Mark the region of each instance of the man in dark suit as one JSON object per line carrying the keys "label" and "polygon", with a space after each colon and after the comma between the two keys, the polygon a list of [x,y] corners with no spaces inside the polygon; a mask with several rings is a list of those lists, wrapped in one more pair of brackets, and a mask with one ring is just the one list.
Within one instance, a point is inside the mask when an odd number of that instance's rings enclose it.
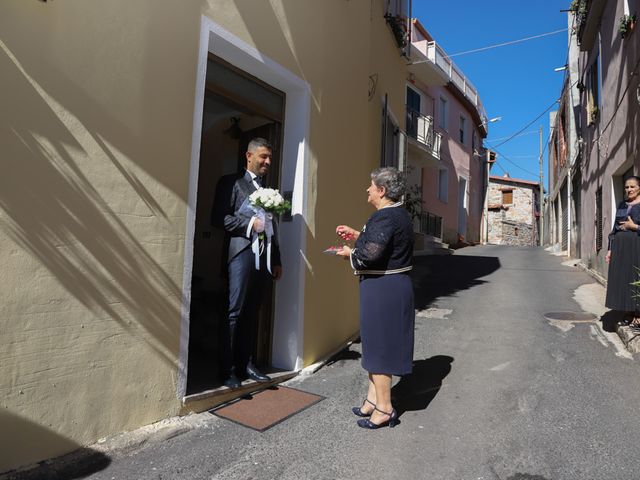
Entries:
{"label": "man in dark suit", "polygon": [[225,229],[225,249],[227,257],[229,296],[228,321],[223,332],[222,359],[225,385],[230,388],[240,387],[240,379],[246,377],[259,382],[267,382],[271,378],[261,373],[252,362],[252,353],[255,349],[257,336],[257,321],[259,310],[267,283],[273,279],[277,280],[282,276],[282,271],[276,225],[273,226],[276,233],[272,238],[271,247],[271,265],[267,266],[266,242],[260,245],[259,269],[256,268],[256,259],[251,247],[254,233],[264,232],[264,220],[246,213],[246,201],[253,192],[262,186],[263,179],[269,170],[272,158],[272,147],[265,139],[256,138],[250,141],[246,153],[246,169],[243,173],[223,176],[219,181],[216,190],[212,220],[214,225]]}

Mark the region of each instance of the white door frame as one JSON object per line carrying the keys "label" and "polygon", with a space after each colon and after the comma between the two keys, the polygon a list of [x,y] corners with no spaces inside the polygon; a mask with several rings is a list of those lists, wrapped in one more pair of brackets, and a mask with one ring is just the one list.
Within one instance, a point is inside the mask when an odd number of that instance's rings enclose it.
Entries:
{"label": "white door frame", "polygon": [[184,255],[183,294],[177,396],[182,399],[186,392],[189,337],[189,320],[194,237],[202,122],[204,102],[207,59],[210,52],[285,93],[286,99],[281,171],[281,187],[283,191],[292,191],[292,222],[282,222],[279,226],[281,253],[284,275],[276,285],[271,365],[288,370],[298,370],[302,368],[305,263],[302,258],[306,245],[306,228],[308,159],[308,146],[311,90],[308,83],[205,16],[202,16],[196,82],[187,216]]}

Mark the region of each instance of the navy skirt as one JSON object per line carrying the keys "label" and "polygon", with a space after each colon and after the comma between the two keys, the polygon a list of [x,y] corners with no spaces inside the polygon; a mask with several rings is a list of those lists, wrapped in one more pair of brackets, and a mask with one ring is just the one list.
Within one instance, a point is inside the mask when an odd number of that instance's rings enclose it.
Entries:
{"label": "navy skirt", "polygon": [[375,276],[362,276],[360,283],[360,332],[362,344],[362,367],[370,373],[396,375],[406,375],[412,372],[414,341],[414,326],[415,318],[413,289],[410,276],[406,273]]}
{"label": "navy skirt", "polygon": [[609,264],[605,305],[612,310],[631,312],[640,312],[640,288],[630,284],[640,280],[640,237],[636,232],[626,231],[618,231],[614,236],[611,248],[611,259]]}

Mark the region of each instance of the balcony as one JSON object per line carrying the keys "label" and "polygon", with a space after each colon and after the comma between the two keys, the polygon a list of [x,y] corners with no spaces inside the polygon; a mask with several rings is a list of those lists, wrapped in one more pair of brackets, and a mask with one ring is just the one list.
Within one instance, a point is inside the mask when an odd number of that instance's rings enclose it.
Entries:
{"label": "balcony", "polygon": [[606,0],[578,0],[574,2],[574,13],[576,16],[576,27],[579,46],[581,51],[590,51],[594,45],[600,25],[600,21],[604,8],[606,4]]}
{"label": "balcony", "polygon": [[391,30],[395,40],[396,44],[400,50],[402,56],[409,58],[411,47],[411,16],[412,0],[387,0],[387,5],[385,11],[384,17]]}
{"label": "balcony", "polygon": [[[434,130],[434,122],[432,117],[423,115],[407,106],[406,115],[406,133],[409,140],[409,148],[419,154],[419,158],[426,160],[426,165],[439,165],[442,135]],[[425,153],[427,154],[425,159]]]}
{"label": "balcony", "polygon": [[480,118],[480,125],[487,125],[488,118],[479,96],[477,90],[450,58],[442,48],[434,41],[429,41],[427,45],[426,57],[438,67],[449,79],[459,91],[475,108]]}

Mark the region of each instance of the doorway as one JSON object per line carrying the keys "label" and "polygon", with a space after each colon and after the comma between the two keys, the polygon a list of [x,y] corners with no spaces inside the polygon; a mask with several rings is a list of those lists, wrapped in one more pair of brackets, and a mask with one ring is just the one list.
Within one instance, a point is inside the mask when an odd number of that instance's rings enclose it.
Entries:
{"label": "doorway", "polygon": [[[285,94],[210,53],[207,61],[206,80],[203,110],[195,220],[189,325],[188,369],[186,391],[187,395],[217,388],[223,384],[220,375],[221,332],[227,313],[226,253],[224,247],[224,231],[212,226],[211,217],[216,184],[222,176],[243,171],[246,165],[245,154],[248,142],[258,136],[266,139],[274,146],[272,166],[266,181],[267,187],[280,188],[280,171],[285,103]],[[255,364],[267,370],[271,363],[271,343],[273,332],[273,304],[274,292],[272,288],[265,295],[259,318],[257,348],[253,355]]]}
{"label": "doorway", "polygon": [[467,183],[467,179],[463,177],[459,177],[458,194],[458,233],[464,241],[466,238],[468,207]]}

